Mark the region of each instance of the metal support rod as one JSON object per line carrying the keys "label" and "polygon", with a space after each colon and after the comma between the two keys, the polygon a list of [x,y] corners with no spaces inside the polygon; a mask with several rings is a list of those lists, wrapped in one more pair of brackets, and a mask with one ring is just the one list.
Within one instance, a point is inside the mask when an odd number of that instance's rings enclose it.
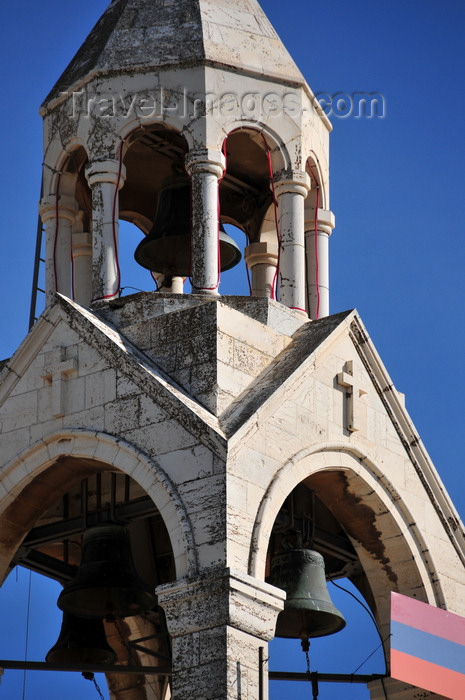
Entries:
{"label": "metal support rod", "polygon": [[119,665],[109,664],[64,664],[44,662],[28,661],[0,660],[0,674],[2,669],[19,670],[45,671],[82,672],[105,673],[128,673],[144,675],[158,675],[171,676],[173,671],[169,668],[164,668],[157,666]]}
{"label": "metal support rod", "polygon": [[[38,219],[36,237],[36,244],[34,262],[33,278],[31,296],[29,322],[29,331],[34,324],[36,317],[37,293],[39,289],[38,285],[40,268],[43,227],[42,221],[40,215],[38,215]],[[40,192],[40,200],[42,199],[43,193],[43,180],[42,178]]]}
{"label": "metal support rod", "polygon": [[86,477],[81,483],[81,507],[82,527],[84,532],[88,526],[87,517],[88,519],[88,480]]}
{"label": "metal support rod", "polygon": [[318,673],[314,672],[311,675],[312,690],[313,700],[318,700],[318,689],[319,691],[318,684]]}
{"label": "metal support rod", "polygon": [[111,478],[110,501],[110,517],[113,522],[115,520],[116,502],[116,474],[111,472]]}
{"label": "metal support rod", "polygon": [[264,647],[260,646],[259,649],[259,667],[258,690],[258,700],[263,700],[264,694],[263,696],[264,684],[264,659],[263,657]]}
{"label": "metal support rod", "polygon": [[312,676],[319,682],[361,683],[366,684],[370,682],[389,677],[384,674],[348,674],[326,673],[312,672],[310,675],[306,672],[269,671],[268,676],[270,681],[304,681],[308,682]]}
{"label": "metal support rod", "polygon": [[101,473],[96,473],[96,508],[98,521],[100,522],[100,518],[102,503],[102,486]]}
{"label": "metal support rod", "polygon": [[129,647],[155,657],[171,663],[171,658],[158,653],[149,648],[142,645],[141,642],[142,642],[154,639],[158,636],[154,634],[137,639],[128,640]]}

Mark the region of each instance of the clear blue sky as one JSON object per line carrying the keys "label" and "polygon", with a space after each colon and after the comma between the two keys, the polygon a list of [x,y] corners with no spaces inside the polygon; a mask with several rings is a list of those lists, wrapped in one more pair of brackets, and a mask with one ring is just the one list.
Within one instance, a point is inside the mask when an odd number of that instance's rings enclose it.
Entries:
{"label": "clear blue sky", "polygon": [[[465,374],[464,370],[465,224],[464,124],[465,8],[464,0],[392,0],[385,2],[366,0],[292,0],[287,3],[263,0],[263,7],[315,93],[380,92],[386,100],[386,116],[382,119],[334,118],[331,142],[331,197],[337,225],[331,240],[331,311],[357,308],[397,388],[405,393],[408,410],[460,514],[465,517],[464,458],[463,454]],[[83,0],[79,2],[4,0],[0,6],[2,182],[1,195],[3,230],[0,239],[0,280],[2,299],[0,314],[0,359],[11,355],[27,333],[41,167],[41,122],[37,108],[107,5],[107,0]],[[348,686],[336,689],[320,688],[322,700],[368,698],[368,691]],[[25,699],[73,697],[67,685],[54,695],[43,689],[43,681],[28,680]],[[297,699],[309,696],[308,688],[285,690],[281,683],[278,697]],[[8,674],[0,687],[0,698],[11,700],[21,697],[19,689],[8,689]],[[235,290],[245,289],[243,270],[229,280]],[[124,285],[142,286],[137,274],[129,267]],[[1,637],[5,640],[4,602],[0,599],[3,620]],[[337,671],[354,671],[337,661]],[[45,650],[55,642],[55,629]],[[89,699],[98,695],[86,686]],[[76,700],[85,696],[77,689]]]}

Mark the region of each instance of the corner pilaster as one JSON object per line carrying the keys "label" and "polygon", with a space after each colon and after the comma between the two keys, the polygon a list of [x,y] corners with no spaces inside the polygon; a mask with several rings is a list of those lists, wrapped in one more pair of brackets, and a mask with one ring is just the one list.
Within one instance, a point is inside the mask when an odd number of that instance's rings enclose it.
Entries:
{"label": "corner pilaster", "polygon": [[259,662],[260,651],[274,635],[277,616],[283,607],[285,595],[283,591],[247,575],[228,569],[214,569],[193,579],[177,581],[157,588],[159,602],[164,610],[173,646],[173,700],[190,700],[194,698],[208,700],[235,700],[239,697],[246,697],[250,700],[258,700],[261,687],[263,700],[267,698],[267,685],[260,676],[264,671]]}

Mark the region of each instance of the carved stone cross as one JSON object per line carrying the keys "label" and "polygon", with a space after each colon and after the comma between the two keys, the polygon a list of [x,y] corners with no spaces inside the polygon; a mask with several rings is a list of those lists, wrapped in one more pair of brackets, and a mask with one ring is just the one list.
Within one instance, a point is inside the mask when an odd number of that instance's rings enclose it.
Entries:
{"label": "carved stone cross", "polygon": [[77,362],[76,358],[66,358],[66,347],[57,347],[53,354],[54,356],[52,363],[46,367],[44,372],[43,377],[52,387],[52,413],[55,418],[63,417],[64,413],[64,383],[69,377],[77,374]]}
{"label": "carved stone cross", "polygon": [[355,383],[353,367],[353,360],[345,362],[344,368],[343,372],[338,373],[337,378],[338,385],[346,389],[346,429],[351,432],[359,431],[361,427],[360,422],[360,405],[359,398],[367,392]]}

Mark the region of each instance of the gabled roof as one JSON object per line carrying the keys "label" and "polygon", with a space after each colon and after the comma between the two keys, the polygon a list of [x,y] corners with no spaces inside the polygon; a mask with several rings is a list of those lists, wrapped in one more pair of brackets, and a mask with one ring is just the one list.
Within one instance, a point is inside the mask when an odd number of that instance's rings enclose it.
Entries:
{"label": "gabled roof", "polygon": [[226,438],[220,427],[217,418],[191,398],[188,393],[173,380],[115,328],[102,320],[88,310],[60,294],[56,294],[56,303],[43,313],[12,357],[4,363],[0,376],[0,407],[6,401],[17,383],[26,374],[29,367],[53,333],[57,334],[55,341],[58,345],[61,331],[57,329],[61,323],[70,328],[101,356],[134,382],[142,392],[153,398],[155,403],[168,415],[180,422],[187,431],[196,436],[210,449],[220,456],[224,456],[226,447]]}
{"label": "gabled roof", "polygon": [[66,92],[97,74],[129,70],[144,71],[170,66],[186,66],[198,64],[222,65],[235,70],[254,73],[276,79],[287,84],[305,84],[305,80],[256,0],[171,0],[161,3],[156,0],[113,0],[44,101],[44,106],[58,96],[61,91]]}

